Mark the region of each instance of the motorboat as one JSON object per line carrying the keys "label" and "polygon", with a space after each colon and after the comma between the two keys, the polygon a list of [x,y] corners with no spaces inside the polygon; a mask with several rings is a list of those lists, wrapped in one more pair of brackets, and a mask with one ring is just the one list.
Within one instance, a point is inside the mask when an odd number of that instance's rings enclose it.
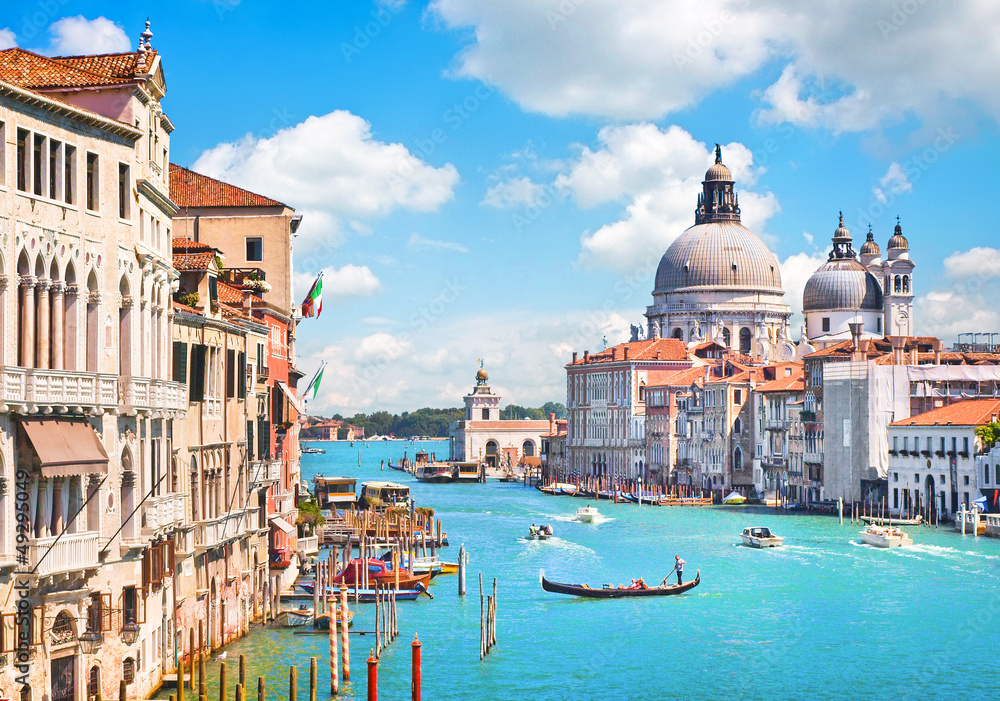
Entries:
{"label": "motorboat", "polygon": [[733,491],[723,499],[723,505],[741,505],[748,501],[746,497],[734,491]]}
{"label": "motorboat", "polygon": [[657,586],[650,587],[641,582],[628,587],[605,584],[600,587],[591,587],[586,584],[568,584],[553,582],[540,575],[541,585],[544,591],[590,598],[618,598],[663,596],[679,594],[694,588],[700,584],[700,571],[698,571],[694,580],[680,584],[667,585],[665,581]]}
{"label": "motorboat", "polygon": [[[425,588],[429,586],[431,578],[431,572],[420,574],[411,574],[402,568],[397,572],[386,562],[377,558],[368,558],[368,566],[367,583],[381,587],[397,588],[397,581],[399,589],[414,589],[416,584],[420,584]],[[346,568],[332,579],[333,583],[337,584],[344,583],[350,588],[356,584],[366,584],[364,572],[364,561],[358,557],[349,562]]]}
{"label": "motorboat", "polygon": [[575,517],[577,521],[588,523],[593,523],[595,519],[599,514],[598,510],[594,507],[588,505],[577,510]]}
{"label": "motorboat", "polygon": [[312,623],[314,615],[313,609],[303,604],[297,609],[288,609],[280,611],[275,618],[276,625],[283,627],[300,627]]}
{"label": "motorboat", "polygon": [[350,508],[357,502],[356,489],[356,479],[352,477],[343,477],[339,476],[329,477],[318,475],[314,478],[314,490],[317,501],[321,509],[332,509],[336,510]]}
{"label": "motorboat", "polygon": [[529,529],[529,534],[525,539],[532,540],[546,540],[553,536],[553,530],[551,526],[547,525],[532,525]]}
{"label": "motorboat", "polygon": [[301,452],[304,454],[325,454],[326,451],[324,449],[316,447],[304,447]]}
{"label": "motorboat", "polygon": [[768,527],[748,527],[742,532],[741,537],[744,545],[756,548],[762,548],[779,547],[783,545],[783,537],[773,534]]}
{"label": "motorboat", "polygon": [[904,532],[900,528],[893,526],[882,526],[874,524],[869,524],[864,530],[860,531],[864,543],[877,547],[882,548],[904,547],[913,545],[913,540]]}
{"label": "motorboat", "polygon": [[450,483],[456,480],[456,472],[451,464],[433,462],[423,464],[418,467],[416,473],[416,477],[419,481],[427,483]]}

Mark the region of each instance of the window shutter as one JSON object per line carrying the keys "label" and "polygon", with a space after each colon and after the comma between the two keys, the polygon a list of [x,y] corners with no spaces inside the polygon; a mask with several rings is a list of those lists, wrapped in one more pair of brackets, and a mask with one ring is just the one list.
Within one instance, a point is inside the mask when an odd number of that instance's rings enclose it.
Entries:
{"label": "window shutter", "polygon": [[101,593],[100,610],[100,616],[101,620],[100,629],[102,631],[111,631],[113,626],[112,615],[113,615],[111,593]]}
{"label": "window shutter", "polygon": [[172,378],[174,382],[187,383],[188,347],[187,343],[179,341],[173,341],[173,361]]}
{"label": "window shutter", "polygon": [[231,349],[226,351],[226,398],[232,398],[236,396],[236,351]]}
{"label": "window shutter", "polygon": [[152,559],[152,547],[143,550],[142,567],[142,587],[148,587],[151,581]]}
{"label": "window shutter", "polygon": [[16,613],[5,613],[0,616],[0,652],[7,653],[16,651],[17,645],[15,626],[16,618]]}
{"label": "window shutter", "polygon": [[31,631],[31,645],[41,645],[43,641],[44,623],[44,606],[37,606],[32,608],[30,625]]}
{"label": "window shutter", "polygon": [[146,615],[146,604],[147,588],[137,589],[135,594],[136,606],[136,623],[140,625],[146,623],[145,613]]}
{"label": "window shutter", "polygon": [[175,553],[175,542],[172,538],[165,542],[166,556],[164,566],[164,575],[174,575]]}
{"label": "window shutter", "polygon": [[237,368],[239,385],[238,390],[238,397],[242,399],[246,398],[247,394],[247,372],[248,368],[247,361],[247,354],[241,351],[238,355],[238,359]]}
{"label": "window shutter", "polygon": [[192,354],[190,370],[189,392],[190,402],[204,402],[205,394],[206,364],[207,346],[201,344],[197,344],[192,347]]}

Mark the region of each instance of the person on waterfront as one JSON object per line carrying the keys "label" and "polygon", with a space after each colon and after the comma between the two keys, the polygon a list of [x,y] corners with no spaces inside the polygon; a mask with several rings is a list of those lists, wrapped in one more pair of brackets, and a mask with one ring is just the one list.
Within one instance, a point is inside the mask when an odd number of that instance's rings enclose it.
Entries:
{"label": "person on waterfront", "polygon": [[675,564],[674,568],[672,572],[676,572],[677,576],[677,584],[680,585],[683,583],[682,578],[684,565],[687,563],[677,554],[675,557]]}

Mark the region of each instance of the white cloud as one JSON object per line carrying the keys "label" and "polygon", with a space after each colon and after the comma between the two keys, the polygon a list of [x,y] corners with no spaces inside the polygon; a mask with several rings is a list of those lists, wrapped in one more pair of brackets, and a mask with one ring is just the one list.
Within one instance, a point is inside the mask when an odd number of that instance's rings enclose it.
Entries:
{"label": "white cloud", "polygon": [[827,256],[820,253],[809,254],[804,252],[800,252],[789,256],[784,260],[779,262],[782,284],[785,294],[783,301],[791,307],[793,315],[789,323],[789,330],[794,339],[798,338],[799,327],[803,321],[802,312],[804,287],[808,280],[817,269],[827,261]]}
{"label": "white cloud", "polygon": [[743,0],[702,0],[696,5],[647,0],[568,0],[562,3],[551,0],[433,0],[428,12],[445,27],[461,31],[468,43],[456,57],[453,72],[457,77],[476,78],[497,86],[527,110],[553,115],[586,114],[619,119],[655,119],[697,103],[706,95],[757,73],[763,67],[778,61],[785,67],[779,79],[762,93],[761,120],[850,132],[905,120],[910,114],[933,115],[964,101],[977,102],[996,116],[1000,115],[1000,95],[991,87],[1000,82],[1000,6],[990,0],[973,0],[963,3],[873,3],[866,0],[833,0],[823,3],[803,3],[790,0],[751,4]]}
{"label": "white cloud", "polygon": [[[381,290],[381,282],[368,267],[351,264],[347,264],[339,268],[328,267],[323,269],[323,287],[322,292],[325,304],[348,298],[370,296]],[[316,278],[317,272],[295,272],[293,280],[296,299],[304,298]]]}
{"label": "white cloud", "polygon": [[915,299],[914,306],[914,317],[918,335],[933,335],[943,339],[947,342],[954,341],[959,333],[994,331],[1000,328],[1000,316],[991,300],[995,299],[1000,292],[992,286],[975,291],[968,289],[935,290]]}
{"label": "white cloud", "polygon": [[398,209],[433,212],[450,199],[460,176],[452,164],[435,167],[424,162],[399,143],[387,143],[376,140],[367,121],[346,111],[338,110],[322,116],[313,116],[268,138],[259,138],[248,135],[238,142],[220,144],[202,154],[192,166],[194,170],[284,202],[309,215],[305,216],[296,242],[297,250],[312,253],[338,245],[348,228],[364,235],[369,230],[363,220],[382,217]]}
{"label": "white cloud", "polygon": [[898,195],[906,193],[911,193],[913,189],[912,184],[904,168],[897,162],[892,162],[889,166],[885,175],[880,178],[880,187],[873,187],[873,193],[878,201],[884,204],[889,201],[889,195]]}
{"label": "white cloud", "polygon": [[[578,262],[586,267],[605,267],[625,274],[648,269],[650,277],[661,254],[675,238],[694,223],[692,214],[705,172],[713,161],[713,149],[697,141],[685,129],[675,126],[662,130],[651,124],[604,127],[598,134],[599,148],[581,147],[579,157],[554,181],[557,189],[571,194],[580,207],[589,208],[612,202],[623,202],[625,211],[620,219],[581,235],[581,253]],[[739,193],[744,225],[760,234],[769,218],[780,209],[773,193],[757,193],[741,188]],[[741,186],[754,183],[762,170],[753,166],[752,152],[742,144],[734,143],[723,146],[723,159]]]}
{"label": "white cloud", "polygon": [[481,204],[500,209],[509,209],[536,206],[547,190],[543,184],[533,182],[529,177],[522,177],[499,182],[488,189]]}
{"label": "white cloud", "polygon": [[49,26],[49,31],[52,36],[50,45],[46,53],[66,56],[88,54],[97,54],[127,52],[131,50],[131,44],[125,31],[121,26],[102,16],[89,20],[82,15],[60,18]]}
{"label": "white cloud", "polygon": [[4,50],[18,46],[17,45],[17,41],[15,33],[9,28],[0,29],[0,50]]}
{"label": "white cloud", "polygon": [[468,253],[468,248],[461,244],[455,242],[425,238],[414,232],[409,237],[407,244],[408,249],[413,250],[429,250],[441,252],[444,251],[453,251],[463,253]]}
{"label": "white cloud", "polygon": [[943,260],[945,276],[954,279],[974,278],[985,279],[1000,277],[1000,249],[989,247],[975,247],[967,251],[955,252]]}

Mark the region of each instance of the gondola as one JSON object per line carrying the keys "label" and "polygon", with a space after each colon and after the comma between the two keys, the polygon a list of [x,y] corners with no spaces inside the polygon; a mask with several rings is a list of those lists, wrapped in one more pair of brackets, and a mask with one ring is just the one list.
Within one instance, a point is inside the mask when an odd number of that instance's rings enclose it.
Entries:
{"label": "gondola", "polygon": [[541,573],[540,577],[542,589],[549,592],[591,598],[617,598],[663,596],[679,594],[694,588],[700,584],[700,569],[696,574],[695,579],[680,585],[664,585],[646,588],[619,588],[606,585],[601,588],[592,588],[584,584],[566,584],[549,581]]}

